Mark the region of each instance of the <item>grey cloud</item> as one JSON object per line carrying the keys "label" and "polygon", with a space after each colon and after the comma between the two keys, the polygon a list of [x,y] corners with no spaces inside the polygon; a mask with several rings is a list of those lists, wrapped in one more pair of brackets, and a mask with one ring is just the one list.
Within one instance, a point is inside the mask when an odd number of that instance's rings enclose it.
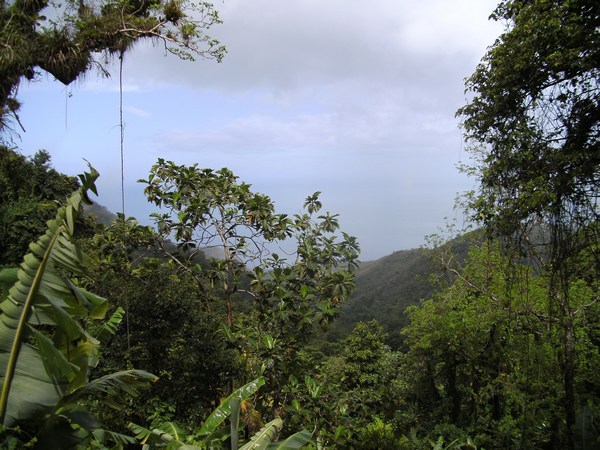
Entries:
{"label": "grey cloud", "polygon": [[[247,89],[266,88],[296,89],[308,84],[324,85],[349,81],[383,85],[409,83],[418,86],[436,80],[442,84],[445,77],[473,63],[495,34],[498,27],[482,25],[481,16],[489,14],[495,5],[493,1],[474,2],[470,0],[449,2],[445,0],[422,0],[418,3],[401,0],[377,0],[367,4],[354,0],[330,0],[326,2],[313,0],[229,0],[216,4],[225,22],[212,31],[230,50],[222,64],[207,61],[196,64],[180,61],[173,57],[164,58],[161,51],[143,46],[130,56],[128,71],[132,76],[167,83],[178,82],[199,88]],[[480,20],[468,20],[475,16]],[[491,36],[487,40],[482,34]]]}

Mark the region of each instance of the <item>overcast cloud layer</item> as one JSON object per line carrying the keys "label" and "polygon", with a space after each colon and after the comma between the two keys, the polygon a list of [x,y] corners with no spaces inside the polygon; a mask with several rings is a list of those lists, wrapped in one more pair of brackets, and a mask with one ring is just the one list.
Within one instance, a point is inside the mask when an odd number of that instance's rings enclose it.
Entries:
{"label": "overcast cloud layer", "polygon": [[[486,20],[496,3],[488,0],[423,0],[419,2],[377,0],[367,3],[351,0],[226,0],[214,3],[225,23],[211,32],[229,48],[221,65],[211,61],[184,62],[149,45],[140,45],[125,58],[124,81],[126,212],[145,222],[151,207],[145,203],[137,178],[144,178],[158,156],[183,164],[197,163],[204,167],[228,167],[258,191],[270,195],[285,213],[299,213],[303,199],[314,191],[321,190],[325,208],[340,215],[342,228],[360,239],[364,260],[375,259],[397,250],[416,247],[446,222],[444,217],[454,217],[453,202],[457,193],[471,187],[473,182],[457,172],[455,165],[465,157],[455,112],[464,102],[464,81],[502,29],[500,25]],[[68,89],[50,80],[21,87],[25,132],[20,146],[27,154],[44,147],[50,151],[57,169],[74,174],[84,169],[83,157],[101,171],[100,202],[115,210],[120,210],[120,174],[118,78],[104,80],[91,76]]]}

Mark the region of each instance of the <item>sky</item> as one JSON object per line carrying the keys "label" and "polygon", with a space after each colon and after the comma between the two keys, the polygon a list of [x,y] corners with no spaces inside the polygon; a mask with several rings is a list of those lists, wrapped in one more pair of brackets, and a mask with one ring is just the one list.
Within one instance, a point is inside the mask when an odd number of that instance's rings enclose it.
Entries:
{"label": "sky", "polygon": [[[324,210],[339,214],[342,230],[357,237],[362,248],[361,261],[373,260],[397,251],[424,245],[425,237],[445,227],[446,222],[465,220],[453,205],[458,194],[474,187],[475,181],[458,172],[456,165],[468,160],[455,111],[465,103],[464,79],[470,75],[485,52],[503,30],[501,25],[487,19],[498,2],[487,0],[373,0],[367,3],[354,0],[219,0],[214,3],[224,23],[209,32],[229,49],[222,63],[208,60],[182,61],[150,43],[142,43],[125,56],[123,69],[125,213],[146,224],[155,208],[146,202],[139,179],[145,178],[158,158],[215,169],[227,167],[256,191],[271,196],[279,213],[299,214],[305,197],[320,190]],[[98,201],[113,211],[121,211],[121,169],[118,70],[114,65],[111,78],[102,78],[92,71],[84,79],[66,87],[48,76],[20,86],[19,97],[23,104],[20,117],[25,129],[17,143],[24,155],[47,149],[57,170],[74,175],[86,169],[85,159],[100,172]]]}

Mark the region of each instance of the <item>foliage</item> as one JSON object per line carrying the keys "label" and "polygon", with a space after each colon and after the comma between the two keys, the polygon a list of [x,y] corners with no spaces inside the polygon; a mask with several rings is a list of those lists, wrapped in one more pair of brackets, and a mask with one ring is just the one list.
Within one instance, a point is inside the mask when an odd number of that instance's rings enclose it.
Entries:
{"label": "foliage", "polygon": [[[434,280],[429,276],[436,271],[436,259],[427,248],[420,248],[395,252],[376,261],[361,262],[356,272],[356,287],[348,301],[343,306],[338,319],[327,334],[328,341],[340,341],[351,333],[358,322],[378,321],[386,334],[386,342],[394,351],[404,348],[401,330],[410,322],[405,312],[407,307],[417,305],[423,299],[429,298],[444,287],[439,278]],[[461,236],[440,241],[439,248],[451,253],[464,262],[470,244],[482,240],[481,233],[472,232]],[[430,239],[443,239],[438,236]]]}
{"label": "foliage", "polygon": [[[222,448],[222,442],[229,439],[231,450],[270,449],[292,450],[301,448],[312,439],[312,434],[305,430],[294,434],[283,441],[277,442],[277,437],[283,425],[283,421],[279,417],[266,424],[256,433],[249,440],[245,445],[239,448],[239,420],[242,404],[260,388],[264,384],[265,380],[261,377],[236,390],[216,408],[206,420],[200,429],[189,434],[174,423],[161,423],[157,428],[150,430],[135,424],[130,424],[130,429],[136,433],[136,437],[143,445],[156,447],[165,446],[168,442],[168,448],[184,448],[191,449]],[[223,429],[218,427],[229,417],[231,424],[229,433],[223,433]]]}
{"label": "foliage", "polygon": [[476,148],[481,148],[481,167],[475,168],[482,184],[481,194],[474,205],[474,213],[483,217],[486,222],[510,233],[516,224],[532,215],[548,214],[561,205],[570,205],[571,220],[597,221],[597,212],[589,202],[597,198],[599,157],[598,138],[600,91],[598,86],[600,41],[598,35],[600,8],[597,2],[588,0],[526,2],[502,1],[494,15],[495,20],[506,20],[510,27],[488,52],[467,83],[467,89],[474,93],[474,98],[458,112],[463,119],[466,135]]}
{"label": "foliage", "polygon": [[331,356],[322,361],[320,365],[309,370],[310,374],[305,375],[303,382],[299,381],[297,372],[285,388],[286,394],[292,399],[287,409],[293,426],[302,426],[315,429],[317,443],[324,448],[395,448],[399,438],[393,417],[398,405],[396,378],[396,371],[399,364],[398,355],[393,353],[384,343],[385,336],[379,324],[375,320],[368,323],[359,323],[348,338],[342,343],[343,353],[339,356]]}
{"label": "foliage", "polygon": [[[26,158],[13,150],[0,146],[0,266],[13,266],[19,263],[27,251],[29,243],[37,239],[46,229],[46,221],[51,219],[55,216],[58,206],[57,201],[64,201],[69,194],[79,186],[76,177],[70,177],[59,173],[50,167],[50,154],[45,151],[40,151],[30,158]],[[78,232],[87,232],[79,222]]]}
{"label": "foliage", "polygon": [[[306,212],[292,217],[277,212],[269,196],[252,192],[249,184],[238,182],[234,174],[227,169],[217,170],[180,166],[160,158],[145,182],[147,199],[168,211],[161,214],[153,214],[162,237],[174,235],[182,251],[192,251],[188,256],[214,246],[220,250],[206,268],[166,251],[180,270],[196,279],[199,291],[214,293],[224,299],[225,321],[224,333],[243,355],[250,375],[261,376],[268,370],[271,399],[263,399],[268,404],[280,406],[280,381],[294,372],[296,361],[295,355],[301,343],[306,342],[317,322],[325,326],[335,318],[341,305],[349,296],[354,286],[353,271],[357,265],[358,245],[355,238],[343,232],[341,238],[334,234],[339,228],[337,216],[328,213],[317,215],[322,207],[318,192],[308,197],[304,205]],[[289,239],[296,241],[296,250],[291,261],[271,251],[278,246],[284,247]],[[248,301],[252,310],[234,322],[234,304]]]}
{"label": "foliage", "polygon": [[[88,201],[87,190],[95,191],[96,171],[79,176],[83,186],[71,196],[64,207],[59,208],[55,219],[48,222],[46,233],[36,242],[32,244],[19,269],[5,269],[0,272],[0,281],[6,286],[13,286],[3,296],[0,306],[0,359],[2,391],[0,397],[0,418],[4,432],[17,438],[48,445],[70,446],[91,436],[92,430],[100,428],[100,424],[78,401],[92,394],[102,394],[114,400],[125,393],[136,395],[140,388],[155,380],[154,376],[142,371],[131,370],[112,374],[89,381],[90,372],[98,362],[98,341],[83,329],[78,318],[102,319],[108,307],[106,300],[77,286],[76,280],[65,276],[77,277],[83,275],[86,265],[86,257],[74,242],[75,220],[82,203]],[[110,331],[117,319],[111,319],[106,330]]]}
{"label": "foliage", "polygon": [[115,429],[124,429],[129,421],[141,422],[166,405],[172,408],[171,415],[184,424],[195,423],[228,388],[229,381],[238,373],[239,358],[232,349],[227,349],[222,335],[217,333],[219,323],[214,315],[208,313],[205,307],[208,294],[198,291],[195,280],[186,273],[180,273],[177,266],[161,254],[159,247],[170,245],[164,242],[159,244],[158,235],[149,227],[140,225],[134,219],[121,216],[88,242],[88,251],[93,255],[91,267],[85,285],[101,294],[110,295],[113,304],[126,310],[124,325],[103,349],[99,370],[106,373],[131,367],[137,367],[160,375],[160,379],[142,399],[119,413],[104,408],[105,419]]}
{"label": "foliage", "polygon": [[[433,299],[410,309],[411,323],[404,331],[409,349],[401,368],[402,394],[410,411],[404,432],[417,429],[435,439],[441,429],[431,430],[430,424],[444,425],[442,436],[450,440],[471,436],[475,444],[488,448],[551,448],[561,441],[559,425],[562,421],[563,381],[561,371],[556,371],[561,359],[561,335],[557,331],[557,323],[547,318],[550,302],[546,295],[548,278],[537,275],[530,266],[515,264],[501,253],[498,245],[486,243],[472,249],[466,267],[446,266],[456,279],[452,285]],[[598,404],[597,394],[588,390],[599,382],[597,375],[583,374],[581,369],[599,365],[597,346],[584,337],[598,326],[580,318],[575,322],[581,338],[576,365],[577,372],[582,374],[576,387],[583,403]],[[581,290],[577,295],[577,308],[588,304],[593,297],[593,291],[580,285]],[[587,437],[592,440],[596,434],[592,431]]]}
{"label": "foliage", "polygon": [[599,239],[598,210],[600,159],[599,135],[600,125],[600,41],[599,37],[600,5],[592,0],[570,0],[566,1],[501,2],[493,17],[508,22],[507,30],[489,51],[467,83],[467,89],[473,92],[473,98],[459,112],[464,122],[465,132],[478,159],[478,165],[468,170],[480,179],[480,191],[471,197],[470,204],[474,215],[484,223],[491,235],[501,236],[508,250],[529,258],[548,279],[547,287],[549,323],[556,322],[562,354],[558,362],[563,380],[562,384],[564,413],[555,446],[572,449],[575,445],[578,340],[577,329],[580,314],[585,314],[574,289],[581,282],[591,288],[598,278]]}

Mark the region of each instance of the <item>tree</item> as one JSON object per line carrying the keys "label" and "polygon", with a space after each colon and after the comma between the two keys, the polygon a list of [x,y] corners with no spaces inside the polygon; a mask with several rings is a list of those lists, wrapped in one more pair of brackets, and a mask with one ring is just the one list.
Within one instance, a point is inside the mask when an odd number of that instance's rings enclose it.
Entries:
{"label": "tree", "polygon": [[480,179],[480,189],[471,202],[474,217],[482,222],[492,234],[502,236],[505,243],[532,259],[548,277],[549,323],[556,323],[561,336],[565,426],[557,446],[564,448],[573,448],[577,404],[575,363],[577,344],[576,315],[583,312],[572,297],[574,284],[582,283],[592,286],[598,278],[600,239],[598,199],[600,194],[600,40],[598,32],[600,21],[600,3],[591,0],[549,1],[507,1],[500,2],[492,18],[507,21],[507,30],[494,44],[467,82],[467,89],[473,92],[473,98],[458,113],[463,119],[465,132],[479,164],[469,170]]}
{"label": "tree", "polygon": [[[453,278],[450,286],[420,306],[409,308],[411,324],[403,330],[409,349],[401,371],[404,381],[404,395],[419,423],[434,424],[444,431],[460,430],[475,438],[477,444],[489,448],[543,448],[555,446],[556,424],[562,420],[561,376],[555,369],[560,360],[560,339],[555,329],[547,323],[548,299],[546,295],[547,279],[536,275],[532,267],[523,264],[517,265],[502,253],[497,243],[486,242],[471,249],[465,267],[460,267],[444,253],[440,255],[445,271]],[[598,363],[593,346],[584,344],[582,339],[577,367]],[[589,290],[580,301],[582,305],[591,300]],[[580,331],[586,329],[583,323],[579,323]],[[588,381],[595,383],[595,376]],[[593,394],[586,397],[593,401]],[[437,427],[429,426],[428,432]]]}
{"label": "tree", "polygon": [[286,387],[286,392],[292,399],[289,409],[292,421],[307,428],[315,430],[317,441],[325,448],[362,448],[366,449],[397,448],[398,437],[394,431],[393,416],[396,411],[398,387],[395,382],[398,364],[398,354],[393,353],[384,342],[385,336],[380,325],[374,320],[367,323],[360,322],[343,342],[341,354],[328,357],[318,365],[307,370],[301,383],[303,372],[295,371]]}
{"label": "tree", "polygon": [[[154,214],[158,229],[163,238],[174,236],[182,252],[178,255],[165,249],[166,253],[182,271],[195,279],[198,290],[204,292],[210,308],[224,312],[224,331],[243,356],[250,377],[266,375],[268,388],[262,397],[272,396],[264,402],[278,408],[282,399],[281,386],[301,361],[296,357],[299,347],[308,340],[316,325],[326,326],[334,319],[354,287],[354,269],[357,264],[359,248],[355,238],[343,232],[341,237],[334,233],[340,228],[336,215],[318,213],[322,206],[318,193],[309,196],[304,204],[305,212],[292,217],[275,212],[275,206],[267,195],[252,192],[250,184],[240,182],[230,170],[201,169],[197,165],[181,166],[160,158],[145,182],[147,199],[167,212]],[[194,254],[209,250],[214,256],[207,267],[193,261]],[[286,250],[290,239],[297,250]],[[279,246],[286,257],[275,253]],[[241,314],[234,313],[236,306]]]}
{"label": "tree", "polygon": [[[64,201],[71,192],[77,188],[79,184],[76,177],[72,177],[59,173],[50,166],[50,157],[47,151],[40,150],[33,156],[28,158],[13,150],[0,146],[0,265],[13,266],[19,263],[27,251],[29,244],[43,234],[46,228],[46,221],[54,217],[58,208],[58,202]],[[90,231],[81,227],[77,232]]]}
{"label": "tree", "polygon": [[33,81],[38,75],[38,68],[47,72],[67,86],[96,65],[106,75],[101,62],[94,59],[96,54],[103,53],[107,58],[116,55],[120,57],[139,40],[148,39],[162,43],[167,50],[185,59],[193,59],[194,55],[220,60],[226,50],[205,33],[212,26],[221,22],[211,3],[201,2],[197,4],[184,0],[116,0],[100,1],[68,0],[62,3],[45,0],[2,0],[0,4],[0,115],[0,131],[6,131],[10,114],[18,121],[19,101],[15,98],[22,78]]}
{"label": "tree", "polygon": [[[296,215],[293,220],[285,214],[276,214],[274,204],[267,195],[251,192],[249,184],[237,181],[237,177],[226,168],[217,171],[177,165],[172,162],[160,159],[152,169],[148,180],[139,180],[146,184],[145,192],[149,201],[167,209],[167,213],[153,214],[160,234],[165,237],[173,235],[182,249],[198,251],[216,250],[216,257],[212,258],[210,268],[203,268],[193,264],[189,265],[171,255],[186,272],[195,271],[204,278],[198,288],[208,289],[201,284],[207,282],[220,289],[225,298],[226,310],[226,325],[233,326],[233,299],[236,294],[246,295],[255,301],[259,310],[266,313],[268,303],[291,306],[293,294],[315,306],[325,323],[335,316],[334,309],[348,297],[353,287],[352,270],[357,266],[358,246],[355,238],[343,232],[341,241],[333,234],[339,227],[337,217],[328,214],[312,217],[322,208],[317,193],[308,197],[304,205],[308,214]],[[272,251],[288,238],[295,238],[297,246],[292,263]],[[252,280],[248,289],[242,286],[243,278],[249,276]],[[248,273],[251,266],[255,269]]]}

